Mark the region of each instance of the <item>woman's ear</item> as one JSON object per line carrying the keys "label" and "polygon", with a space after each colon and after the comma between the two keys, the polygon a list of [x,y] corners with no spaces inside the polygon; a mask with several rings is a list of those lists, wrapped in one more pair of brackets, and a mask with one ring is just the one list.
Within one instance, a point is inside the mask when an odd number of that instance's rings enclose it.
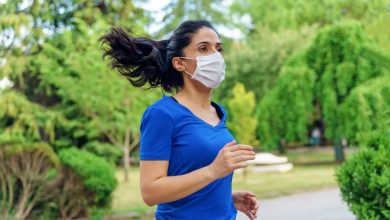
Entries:
{"label": "woman's ear", "polygon": [[182,72],[185,71],[186,68],[182,61],[182,59],[178,57],[174,57],[172,60],[172,65],[178,72]]}

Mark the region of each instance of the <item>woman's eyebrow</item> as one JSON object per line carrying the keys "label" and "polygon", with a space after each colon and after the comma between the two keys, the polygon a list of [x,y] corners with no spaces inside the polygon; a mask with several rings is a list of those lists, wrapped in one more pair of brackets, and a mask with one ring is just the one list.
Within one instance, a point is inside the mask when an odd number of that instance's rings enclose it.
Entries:
{"label": "woman's eyebrow", "polygon": [[[203,41],[198,43],[195,45],[205,44],[209,44],[211,43],[207,41]],[[217,42],[216,45],[218,46],[222,45],[221,42]]]}

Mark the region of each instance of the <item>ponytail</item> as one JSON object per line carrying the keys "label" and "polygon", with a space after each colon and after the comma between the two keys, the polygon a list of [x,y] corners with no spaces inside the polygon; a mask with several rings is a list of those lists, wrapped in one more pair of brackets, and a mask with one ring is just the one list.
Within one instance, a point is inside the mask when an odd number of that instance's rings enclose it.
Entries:
{"label": "ponytail", "polygon": [[108,47],[103,48],[104,51],[103,58],[108,56],[110,59],[110,66],[118,70],[119,73],[130,81],[133,86],[140,87],[144,85],[148,82],[152,88],[159,86],[162,82],[162,77],[161,77],[166,69],[166,49],[167,41],[155,41],[145,38],[137,38],[129,36],[122,28],[112,28],[109,33],[105,34],[99,39],[102,43],[103,46],[108,44]]}
{"label": "ponytail", "polygon": [[197,32],[199,28],[206,27],[214,29],[208,21],[188,21],[181,24],[175,31],[172,37],[168,40],[156,41],[142,37],[134,37],[130,36],[121,28],[113,28],[99,39],[104,49],[103,58],[108,56],[110,60],[110,66],[115,69],[123,76],[130,81],[131,84],[136,87],[141,87],[147,83],[149,83],[151,89],[161,86],[167,92],[177,91],[181,89],[184,83],[181,73],[174,69],[171,62],[174,57],[183,55],[182,49],[190,44],[192,35]]}

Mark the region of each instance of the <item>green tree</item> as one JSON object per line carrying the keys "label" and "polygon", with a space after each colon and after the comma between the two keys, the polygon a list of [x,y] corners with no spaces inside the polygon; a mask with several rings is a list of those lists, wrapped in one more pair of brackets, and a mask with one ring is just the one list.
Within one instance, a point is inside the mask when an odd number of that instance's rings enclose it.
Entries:
{"label": "green tree", "polygon": [[237,83],[233,90],[233,98],[229,101],[228,106],[230,115],[227,125],[232,131],[238,143],[243,143],[251,145],[256,147],[258,144],[258,140],[256,139],[256,135],[257,121],[255,116],[255,94],[251,91],[246,91],[244,85],[241,83]]}
{"label": "green tree", "polygon": [[238,24],[242,32],[246,34],[242,41],[233,43],[229,52],[225,55],[228,66],[227,80],[216,94],[219,99],[229,99],[231,96],[230,92],[234,85],[233,81],[239,81],[244,83],[248,89],[254,91],[258,100],[274,86],[282,67],[289,56],[307,46],[315,32],[321,27],[333,25],[347,19],[354,19],[362,22],[370,35],[377,39],[380,43],[381,47],[386,48],[389,44],[389,35],[383,30],[389,27],[389,23],[388,2],[384,0],[364,1],[366,0],[348,0],[344,1],[334,0],[327,1],[321,0],[312,1],[308,2],[303,0],[294,1],[290,0],[272,1],[258,1],[254,0],[244,1],[235,0],[230,8],[230,13],[234,24]]}
{"label": "green tree", "polygon": [[39,104],[31,103],[23,94],[10,90],[8,90],[3,93],[0,93],[0,116],[0,143],[5,142],[8,140],[18,139],[24,141],[33,142],[40,141],[44,141],[48,143],[53,143],[56,138],[56,129],[66,125],[68,122],[62,113],[45,108]]}
{"label": "green tree", "polygon": [[343,1],[337,0],[317,0],[313,1],[297,0],[265,1],[252,0],[244,1],[236,0],[232,6],[232,13],[236,16],[240,16],[249,15],[251,19],[253,27],[264,26],[276,31],[284,29],[298,29],[303,26],[317,24],[315,25],[323,26],[336,23],[344,19],[369,20],[375,19],[378,14],[384,14],[388,13],[388,1],[384,0],[375,0],[371,1],[359,0],[347,0]]}
{"label": "green tree", "polygon": [[[157,97],[155,92],[147,92],[141,89],[134,89],[127,80],[114,73],[105,62],[101,59],[102,51],[98,42],[98,38],[102,35],[107,26],[102,24],[100,28],[98,25],[89,27],[80,20],[79,30],[85,38],[76,38],[81,34],[72,32],[65,32],[47,43],[43,45],[43,50],[37,58],[32,64],[34,68],[40,75],[42,80],[40,86],[54,87],[59,89],[52,92],[62,100],[57,107],[67,111],[67,116],[77,121],[80,116],[86,120],[80,122],[74,130],[74,136],[85,138],[90,141],[98,141],[103,143],[107,142],[118,147],[123,151],[125,172],[125,180],[128,180],[129,158],[129,154],[139,143],[139,130],[140,120],[143,110]],[[61,77],[57,77],[60,73]],[[76,112],[77,114],[71,115]]]}
{"label": "green tree", "polygon": [[261,101],[258,107],[258,121],[260,121],[258,132],[263,148],[270,150],[278,146],[280,153],[285,153],[285,144],[304,143],[307,141],[307,125],[312,123],[313,119],[312,114],[314,110],[312,103],[313,97],[313,92],[315,81],[315,76],[314,71],[307,67],[303,59],[305,53],[302,53],[290,58],[283,67],[275,87],[268,93],[264,97]]}
{"label": "green tree", "polygon": [[[145,96],[143,91],[130,88],[129,84],[114,73],[101,58],[100,44],[97,39],[111,26],[121,26],[134,34],[144,34],[144,25],[149,19],[144,15],[144,11],[134,6],[132,1],[89,1],[81,0],[69,1],[52,1],[6,1],[2,6],[1,17],[7,19],[0,19],[0,39],[6,44],[1,44],[2,70],[0,77],[6,76],[15,83],[11,90],[16,91],[23,101],[23,106],[15,117],[11,111],[2,114],[6,123],[0,123],[0,130],[15,131],[20,127],[18,136],[35,140],[41,138],[46,142],[49,136],[52,144],[56,151],[70,147],[87,148],[96,153],[98,147],[115,148],[114,145],[127,152],[123,155],[128,155],[130,150],[138,145],[138,126],[143,108],[156,97],[155,92]],[[30,136],[24,136],[26,126],[22,126],[19,121],[23,121],[27,125],[32,125],[27,130],[34,130],[34,139]],[[62,116],[66,119],[67,123],[60,124],[54,115]],[[111,154],[110,158],[116,155],[116,151],[104,150],[106,154]],[[48,132],[37,135],[43,128],[47,128]],[[7,110],[12,109],[11,102],[7,101]],[[126,156],[125,165],[130,161]],[[18,121],[17,117],[24,117]]]}
{"label": "green tree", "polygon": [[3,70],[0,74],[0,77],[8,76],[19,85],[23,91],[24,82],[29,80],[26,68],[28,61],[33,59],[33,55],[39,53],[41,46],[45,39],[68,30],[78,31],[78,20],[83,20],[88,26],[103,20],[108,24],[114,26],[121,26],[137,34],[144,33],[143,26],[150,20],[145,14],[143,10],[134,6],[133,1],[122,0],[118,1],[108,0],[110,1],[66,0],[32,1],[34,0],[23,1],[19,0],[13,1],[7,1],[1,3],[0,20],[0,57],[5,58]]}
{"label": "green tree", "polygon": [[286,30],[278,32],[273,32],[265,27],[254,30],[256,31],[250,35],[242,42],[237,42],[233,43],[224,55],[227,63],[227,74],[226,79],[219,89],[215,93],[219,99],[228,101],[232,95],[231,91],[237,81],[244,83],[246,88],[254,92],[257,100],[260,100],[275,84],[281,68],[289,56],[298,50],[307,46],[314,33],[314,27],[306,27],[297,32],[297,31]]}
{"label": "green tree", "polygon": [[[337,150],[343,133],[341,123],[340,106],[348,96],[352,89],[362,84],[367,80],[383,75],[387,74],[390,67],[390,56],[377,49],[374,42],[366,37],[361,26],[355,23],[348,22],[325,28],[320,31],[313,43],[308,49],[303,51],[301,56],[301,60],[298,68],[291,73],[299,71],[303,74],[309,74],[305,77],[291,77],[289,83],[284,83],[286,76],[280,77],[274,90],[284,91],[284,96],[276,96],[275,103],[267,107],[271,102],[268,97],[267,102],[261,104],[260,115],[266,114],[263,111],[277,112],[273,118],[282,116],[281,120],[285,123],[281,130],[275,129],[271,131],[260,131],[260,138],[263,133],[268,133],[277,134],[277,137],[281,137],[286,138],[288,133],[294,133],[301,134],[288,141],[296,141],[305,143],[305,136],[311,124],[315,120],[320,120],[326,125],[325,130],[325,137],[333,141]],[[314,75],[314,85],[298,82],[303,79],[309,79],[313,71]],[[298,83],[303,83],[293,90],[287,88]],[[304,99],[312,105],[301,105],[295,103],[303,103]],[[287,62],[283,68],[284,69],[296,62]],[[274,123],[270,119],[262,121],[268,124]],[[287,116],[292,113],[296,114],[293,118],[287,118]],[[294,120],[294,118],[309,118],[305,120]],[[264,139],[271,135],[264,135],[262,141],[268,143]],[[336,159],[343,160],[342,154]],[[275,92],[270,92],[270,96],[275,96]],[[307,69],[307,71],[300,70],[300,68]],[[310,92],[313,96],[310,100]],[[273,128],[269,125],[265,128]],[[305,109],[301,107],[306,106]]]}
{"label": "green tree", "polygon": [[228,16],[226,12],[227,8],[220,1],[212,0],[172,0],[161,10],[164,11],[164,17],[162,18],[162,22],[163,28],[158,31],[157,36],[163,36],[168,34],[174,31],[178,27],[181,22],[188,20],[196,20],[203,19],[208,20],[215,25],[232,26]]}
{"label": "green tree", "polygon": [[372,78],[386,74],[390,67],[390,57],[378,49],[373,41],[367,38],[361,26],[353,23],[345,23],[332,27],[326,28],[319,33],[312,46],[308,50],[306,59],[309,67],[313,69],[316,73],[315,102],[319,104],[321,111],[321,117],[326,125],[325,136],[330,139],[335,141],[339,140],[342,133],[339,121],[339,108],[353,88]]}
{"label": "green tree", "polygon": [[386,74],[386,75],[372,79],[353,89],[350,95],[344,101],[340,108],[341,121],[343,134],[351,144],[365,145],[364,144],[368,138],[369,140],[372,131],[390,131],[390,73]]}

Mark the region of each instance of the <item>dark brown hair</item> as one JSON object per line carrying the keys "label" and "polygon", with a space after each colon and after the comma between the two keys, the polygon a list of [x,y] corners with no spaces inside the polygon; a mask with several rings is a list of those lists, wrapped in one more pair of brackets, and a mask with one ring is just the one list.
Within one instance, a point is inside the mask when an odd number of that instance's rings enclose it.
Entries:
{"label": "dark brown hair", "polygon": [[205,27],[215,30],[208,21],[199,20],[201,21],[187,21],[183,23],[176,29],[171,37],[167,40],[157,41],[142,37],[134,37],[130,36],[121,28],[113,28],[106,34],[101,37],[102,46],[107,45],[109,46],[104,48],[103,58],[107,56],[110,58],[110,63],[111,67],[117,69],[120,74],[128,79],[133,86],[140,87],[148,83],[153,88],[161,86],[165,91],[170,92],[174,90],[179,91],[182,87],[184,82],[181,74],[172,67],[172,58],[179,56],[184,56],[183,49],[191,43],[192,35],[202,28]]}

